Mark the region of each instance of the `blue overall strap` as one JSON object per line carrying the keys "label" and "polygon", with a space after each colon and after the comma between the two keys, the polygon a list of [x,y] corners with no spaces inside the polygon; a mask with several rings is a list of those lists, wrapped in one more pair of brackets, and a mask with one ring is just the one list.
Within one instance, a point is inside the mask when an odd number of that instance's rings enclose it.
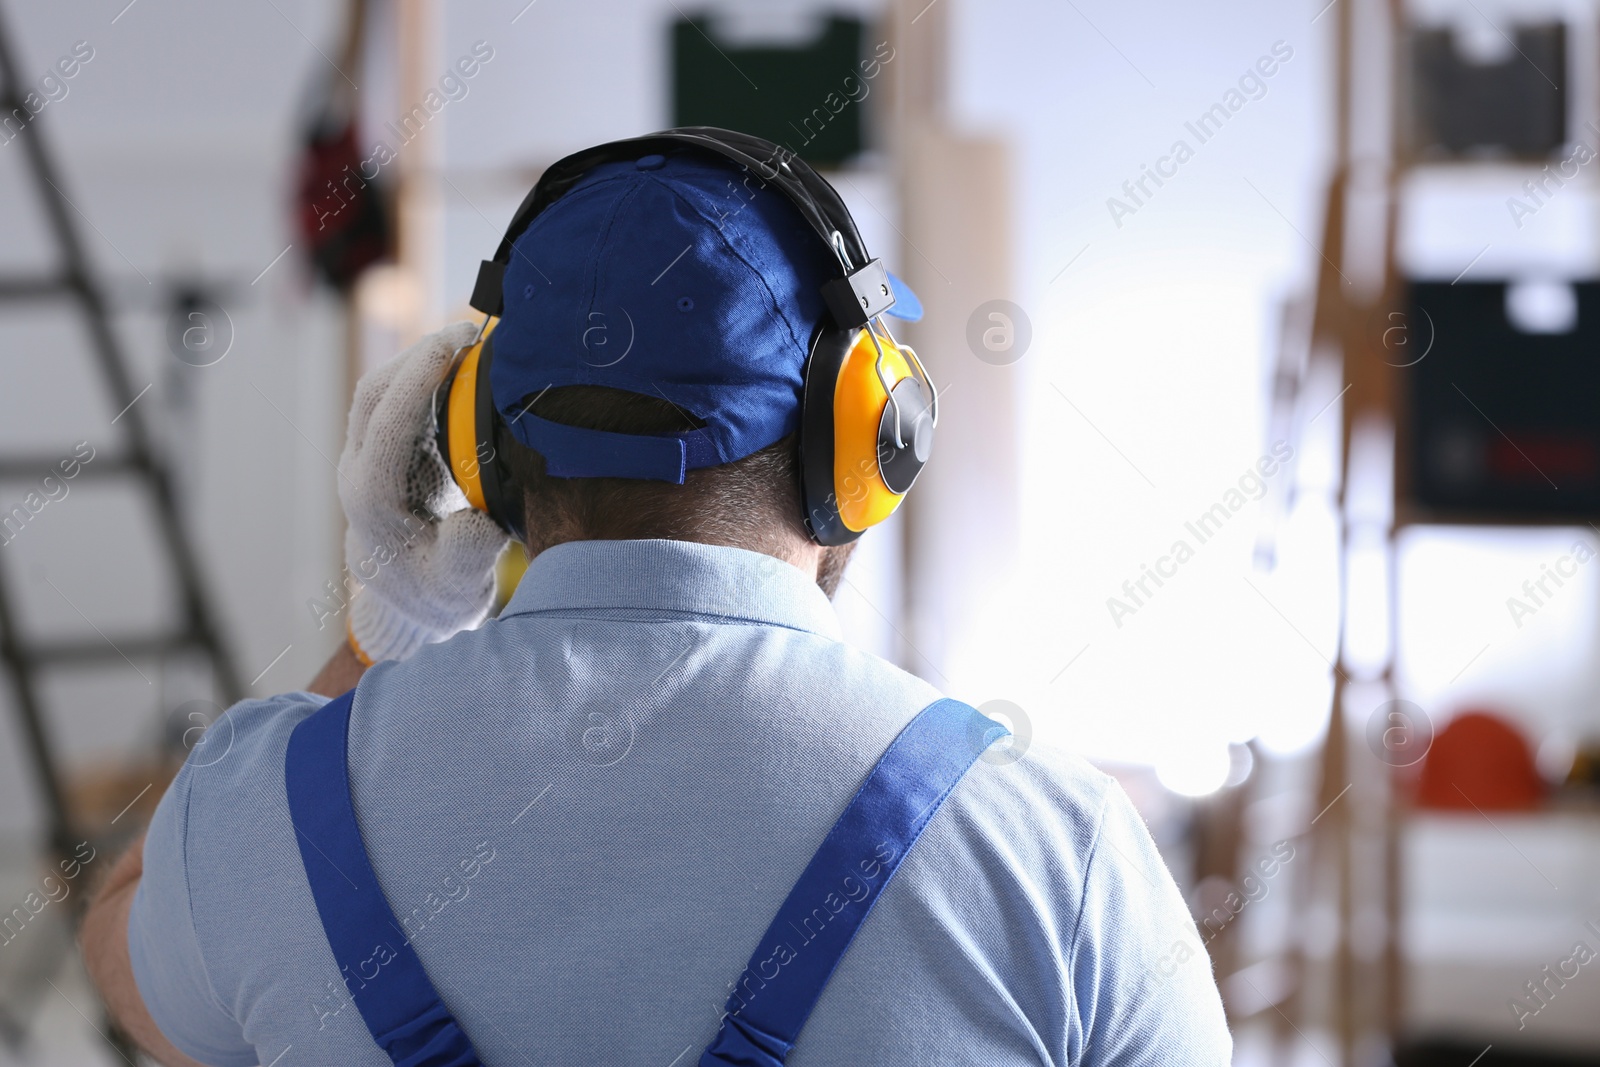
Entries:
{"label": "blue overall strap", "polygon": [[944,698],[925,708],[890,744],[806,867],[734,984],[718,1034],[699,1060],[700,1067],[778,1067],[783,1064],[832,975],[864,921],[932,816],[983,751],[1010,731],[964,703]]}
{"label": "blue overall strap", "polygon": [[354,689],[310,715],[295,727],[287,747],[285,777],[289,808],[307,877],[328,942],[353,1000],[374,1039],[395,1064],[405,1067],[475,1067],[481,1062],[471,1044],[440,999],[378,883],[361,836],[351,798],[347,762],[347,734]]}

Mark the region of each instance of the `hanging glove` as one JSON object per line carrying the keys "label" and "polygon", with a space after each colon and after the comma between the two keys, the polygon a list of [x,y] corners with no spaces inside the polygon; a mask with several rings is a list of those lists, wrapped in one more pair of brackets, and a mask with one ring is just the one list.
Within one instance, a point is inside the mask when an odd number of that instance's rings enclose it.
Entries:
{"label": "hanging glove", "polygon": [[441,457],[433,433],[433,397],[459,350],[472,343],[478,327],[464,321],[426,337],[396,358],[364,375],[356,388],[345,445],[339,461],[338,493],[348,522],[345,544],[346,574],[361,587],[351,601],[348,624],[351,645],[363,663],[407,658],[425,643],[440,641],[483,622],[494,600],[494,563],[510,538],[489,516],[470,507]]}

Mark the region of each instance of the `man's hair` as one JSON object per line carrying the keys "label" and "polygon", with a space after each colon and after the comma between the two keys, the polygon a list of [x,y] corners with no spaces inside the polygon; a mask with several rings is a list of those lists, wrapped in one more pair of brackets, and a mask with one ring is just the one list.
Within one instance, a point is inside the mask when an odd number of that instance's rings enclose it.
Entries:
{"label": "man's hair", "polygon": [[[496,441],[514,483],[523,492],[529,552],[534,555],[556,544],[578,540],[626,540],[660,538],[739,547],[784,558],[795,540],[809,538],[802,521],[797,441],[794,434],[733,463],[686,472],[684,484],[617,478],[562,478],[549,476],[542,455],[501,432]],[[665,399],[598,386],[572,386],[546,389],[523,410],[553,422],[614,433],[665,434],[697,429],[705,424]],[[829,597],[834,594],[853,546],[824,549],[817,582]]]}

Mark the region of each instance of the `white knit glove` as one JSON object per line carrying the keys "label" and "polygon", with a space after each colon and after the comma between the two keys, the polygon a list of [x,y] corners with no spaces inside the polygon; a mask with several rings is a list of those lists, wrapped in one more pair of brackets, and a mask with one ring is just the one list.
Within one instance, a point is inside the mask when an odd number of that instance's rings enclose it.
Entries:
{"label": "white knit glove", "polygon": [[441,457],[433,433],[432,400],[459,349],[471,343],[478,327],[464,321],[432,334],[396,358],[364,375],[358,384],[350,414],[346,443],[339,462],[338,492],[349,525],[344,542],[347,573],[361,587],[351,602],[348,627],[354,648],[364,662],[407,658],[425,643],[436,642],[483,622],[493,601],[495,561],[509,536],[487,515],[470,507]]}

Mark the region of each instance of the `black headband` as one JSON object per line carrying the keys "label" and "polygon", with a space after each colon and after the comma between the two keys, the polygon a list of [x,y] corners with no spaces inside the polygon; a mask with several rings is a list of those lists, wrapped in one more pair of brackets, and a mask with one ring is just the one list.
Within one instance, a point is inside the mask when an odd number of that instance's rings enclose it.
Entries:
{"label": "black headband", "polygon": [[499,316],[503,308],[502,283],[514,243],[544,209],[563,195],[596,166],[646,154],[676,152],[688,148],[711,152],[753,173],[762,184],[783,194],[798,210],[839,262],[840,277],[823,284],[821,292],[839,328],[860,327],[896,302],[881,261],[870,256],[849,211],[832,185],[792,151],[760,137],[714,127],[684,127],[612,142],[573,153],[549,167],[518,208],[492,259],[482,261],[470,304],[485,315]]}

